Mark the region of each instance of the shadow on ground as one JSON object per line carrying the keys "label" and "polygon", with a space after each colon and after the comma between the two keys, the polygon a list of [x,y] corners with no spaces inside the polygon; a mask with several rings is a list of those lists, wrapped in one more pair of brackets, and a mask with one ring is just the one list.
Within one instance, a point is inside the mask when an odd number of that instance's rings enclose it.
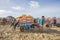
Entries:
{"label": "shadow on ground", "polygon": [[[54,34],[55,33],[55,34],[60,34],[60,31],[57,30],[54,30],[54,29],[48,29],[48,30],[45,30],[43,32],[40,32],[40,31],[34,31],[34,30],[31,30],[31,31],[24,31],[22,33],[47,33],[47,34]],[[0,30],[4,29],[6,32],[7,30],[12,29],[8,27],[9,25],[7,25],[6,27],[1,28]],[[13,30],[10,30],[10,31],[13,31]],[[19,31],[21,33],[20,30]],[[13,27],[12,28],[13,28]],[[60,28],[60,27],[59,27]],[[7,28],[7,29],[6,28]],[[17,32],[17,31],[16,32]]]}
{"label": "shadow on ground", "polygon": [[21,33],[42,33],[53,34],[60,34],[60,31],[58,31],[53,29],[50,29],[46,30],[42,31],[44,32],[36,31],[24,31]]}

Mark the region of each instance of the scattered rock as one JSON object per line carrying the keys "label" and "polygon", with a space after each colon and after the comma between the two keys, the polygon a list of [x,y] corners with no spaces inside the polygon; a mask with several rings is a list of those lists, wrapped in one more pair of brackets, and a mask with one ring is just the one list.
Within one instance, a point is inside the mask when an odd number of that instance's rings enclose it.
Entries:
{"label": "scattered rock", "polygon": [[[51,35],[50,31],[46,32],[47,33],[43,33],[31,32],[20,32],[19,29],[16,29],[16,31],[14,33],[12,29],[14,27],[10,28],[8,26],[8,29],[5,25],[5,27],[1,27],[0,32],[0,40],[60,40],[59,37],[60,39],[60,34],[57,33],[57,34],[52,33]],[[56,30],[55,28],[54,30]],[[53,28],[52,27],[52,29],[53,29]],[[58,30],[58,29],[57,28],[57,30]],[[60,30],[60,29],[59,28],[59,30]]]}

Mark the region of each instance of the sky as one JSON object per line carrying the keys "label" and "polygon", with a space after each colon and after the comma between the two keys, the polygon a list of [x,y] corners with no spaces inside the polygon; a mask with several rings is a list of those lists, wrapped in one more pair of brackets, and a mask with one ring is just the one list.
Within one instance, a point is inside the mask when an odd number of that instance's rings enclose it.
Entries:
{"label": "sky", "polygon": [[59,18],[60,16],[60,0],[0,0],[0,17],[4,17],[9,16],[18,17],[22,15],[22,14],[31,15],[34,17],[39,17],[43,16],[48,17],[54,17],[54,16]]}

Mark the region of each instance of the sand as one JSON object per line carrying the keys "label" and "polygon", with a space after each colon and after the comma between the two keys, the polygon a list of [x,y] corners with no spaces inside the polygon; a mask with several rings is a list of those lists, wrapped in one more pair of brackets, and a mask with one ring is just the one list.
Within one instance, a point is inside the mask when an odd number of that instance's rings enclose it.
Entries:
{"label": "sand", "polygon": [[43,32],[42,33],[37,31],[33,31],[27,32],[29,31],[22,32],[21,33],[18,27],[15,31],[13,31],[13,27],[10,27],[10,25],[3,25],[5,26],[1,25],[0,26],[0,40],[60,40],[60,27],[57,27],[45,28]]}

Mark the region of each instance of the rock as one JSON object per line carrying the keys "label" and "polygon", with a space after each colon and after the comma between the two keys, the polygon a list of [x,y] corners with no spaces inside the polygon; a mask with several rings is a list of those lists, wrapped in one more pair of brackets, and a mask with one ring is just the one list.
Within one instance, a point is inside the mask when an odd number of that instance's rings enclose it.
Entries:
{"label": "rock", "polygon": [[38,34],[34,34],[35,37],[39,35]]}
{"label": "rock", "polygon": [[43,38],[46,38],[44,37],[46,36],[42,35]]}
{"label": "rock", "polygon": [[[44,33],[39,33],[35,31],[35,32],[20,32],[19,29],[16,29],[16,31],[14,33],[12,29],[14,27],[10,28],[10,27],[7,28],[6,26],[5,27],[1,27],[1,29],[0,29],[0,40],[55,40],[56,39],[56,40],[59,40],[60,37],[60,35],[58,35],[58,33],[55,34],[53,33],[51,34],[50,31],[48,31],[47,33],[45,32]],[[54,28],[54,30],[59,30],[60,31],[60,29],[56,29]],[[47,30],[45,29],[45,30]],[[53,29],[53,28],[52,29]],[[49,30],[49,29],[48,30]],[[49,32],[49,33],[48,33]]]}
{"label": "rock", "polygon": [[3,38],[2,33],[0,33],[0,39]]}

